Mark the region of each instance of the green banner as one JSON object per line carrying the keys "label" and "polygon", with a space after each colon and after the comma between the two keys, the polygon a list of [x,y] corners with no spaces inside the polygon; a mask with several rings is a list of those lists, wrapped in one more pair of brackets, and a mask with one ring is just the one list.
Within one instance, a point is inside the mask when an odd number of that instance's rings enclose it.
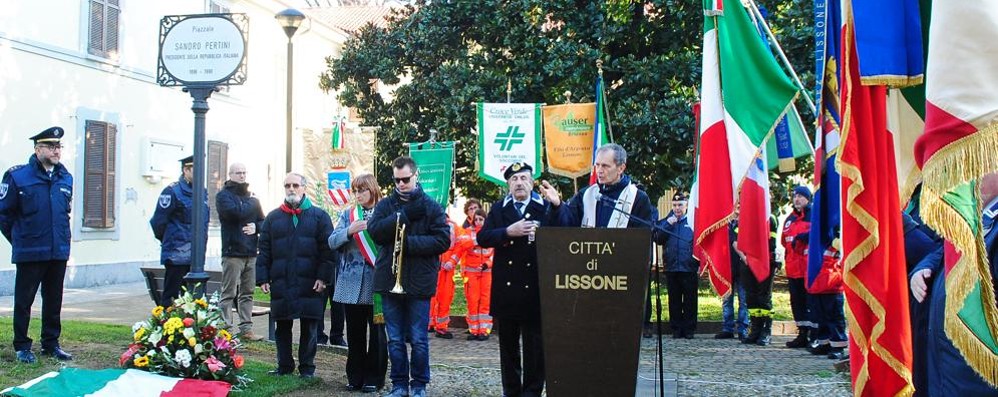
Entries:
{"label": "green banner", "polygon": [[441,206],[446,208],[448,204],[452,178],[455,152],[455,141],[445,142],[409,143],[410,155],[416,163],[419,170],[418,180],[425,193],[436,200]]}

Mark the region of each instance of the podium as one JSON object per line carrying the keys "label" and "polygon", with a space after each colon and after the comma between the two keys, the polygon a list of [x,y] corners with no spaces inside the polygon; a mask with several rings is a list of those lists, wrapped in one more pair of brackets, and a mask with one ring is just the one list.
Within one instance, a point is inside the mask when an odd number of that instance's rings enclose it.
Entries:
{"label": "podium", "polygon": [[571,396],[635,396],[644,305],[651,251],[651,232],[647,229],[561,228],[546,227],[538,229],[536,236],[547,395],[552,397]]}

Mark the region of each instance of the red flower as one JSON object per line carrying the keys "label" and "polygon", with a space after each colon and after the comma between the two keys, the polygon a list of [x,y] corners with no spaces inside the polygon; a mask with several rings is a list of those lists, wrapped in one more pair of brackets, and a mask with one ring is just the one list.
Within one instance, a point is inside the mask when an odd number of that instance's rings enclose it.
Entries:
{"label": "red flower", "polygon": [[191,327],[194,323],[194,319],[189,317],[183,319],[183,323],[185,327]]}
{"label": "red flower", "polygon": [[235,368],[238,369],[242,367],[244,363],[244,358],[240,355],[235,355],[232,357]]}

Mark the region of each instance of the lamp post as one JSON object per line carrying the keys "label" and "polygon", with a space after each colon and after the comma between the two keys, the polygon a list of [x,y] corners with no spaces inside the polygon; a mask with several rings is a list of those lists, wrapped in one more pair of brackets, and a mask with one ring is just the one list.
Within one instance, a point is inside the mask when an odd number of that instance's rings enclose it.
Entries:
{"label": "lamp post", "polygon": [[305,18],[305,15],[292,7],[274,15],[288,37],[287,50],[287,67],[286,108],[286,172],[290,174],[292,166],[292,127],[293,61],[293,47],[292,38]]}

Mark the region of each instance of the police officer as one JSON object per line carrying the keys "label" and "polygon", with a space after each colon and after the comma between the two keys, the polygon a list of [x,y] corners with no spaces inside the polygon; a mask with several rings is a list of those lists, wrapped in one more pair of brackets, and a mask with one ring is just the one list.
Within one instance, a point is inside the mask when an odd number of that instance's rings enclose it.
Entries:
{"label": "police officer", "polygon": [[537,247],[530,239],[537,227],[551,225],[556,214],[551,208],[551,204],[532,191],[533,186],[532,169],[528,164],[517,162],[507,167],[503,173],[510,191],[507,196],[493,204],[481,230],[477,234],[478,245],[488,248],[494,248],[494,262],[490,312],[498,324],[500,360],[503,396],[515,397],[542,396],[545,380],[545,370],[542,344],[539,287],[537,265]]}
{"label": "police officer", "polygon": [[61,331],[60,315],[63,295],[63,283],[70,250],[70,231],[69,216],[71,208],[73,181],[72,176],[61,162],[61,140],[65,130],[59,127],[51,127],[32,137],[35,153],[29,157],[27,164],[14,166],[4,174],[0,183],[0,230],[12,246],[12,261],[16,266],[13,324],[13,343],[17,360],[24,363],[33,363],[37,360],[31,350],[32,340],[28,335],[31,308],[37,291],[41,286],[42,306],[41,354],[61,360],[72,360],[72,355],[61,349],[59,342]]}
{"label": "police officer", "polygon": [[[161,262],[166,268],[160,306],[170,306],[175,298],[179,296],[184,277],[190,270],[192,262],[193,235],[191,225],[193,221],[193,179],[194,157],[190,156],[180,160],[183,174],[178,181],[171,184],[164,189],[158,199],[154,214],[150,222],[155,236],[161,243]],[[206,198],[203,204],[204,218],[204,239],[207,240],[208,207]]]}

